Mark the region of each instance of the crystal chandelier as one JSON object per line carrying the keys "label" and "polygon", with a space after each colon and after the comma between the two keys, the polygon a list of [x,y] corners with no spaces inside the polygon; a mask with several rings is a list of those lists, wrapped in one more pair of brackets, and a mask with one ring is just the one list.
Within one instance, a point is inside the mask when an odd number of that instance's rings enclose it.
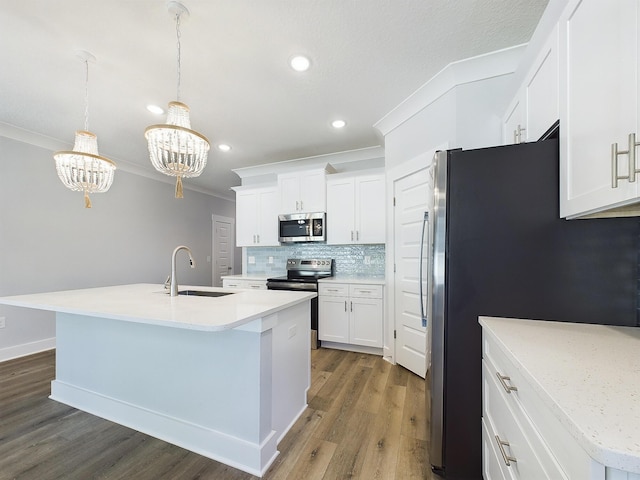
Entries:
{"label": "crystal chandelier", "polygon": [[180,43],[180,15],[189,13],[185,6],[174,1],[167,3],[170,13],[175,14],[177,43],[177,100],[169,103],[166,124],[150,125],[145,131],[151,162],[157,171],[176,178],[175,198],[183,198],[182,178],[198,177],[206,166],[210,144],[205,136],[191,129],[188,106],[180,101],[181,54]]}
{"label": "crystal chandelier", "polygon": [[84,191],[85,208],[91,208],[91,201],[89,195],[91,193],[108,191],[113,181],[116,164],[109,159],[99,155],[96,135],[89,131],[88,96],[88,61],[95,61],[95,57],[87,51],[80,51],[77,56],[85,63],[85,117],[84,130],[76,131],[73,151],[59,151],[54,153],[54,157],[58,176],[65,186],[73,191]]}

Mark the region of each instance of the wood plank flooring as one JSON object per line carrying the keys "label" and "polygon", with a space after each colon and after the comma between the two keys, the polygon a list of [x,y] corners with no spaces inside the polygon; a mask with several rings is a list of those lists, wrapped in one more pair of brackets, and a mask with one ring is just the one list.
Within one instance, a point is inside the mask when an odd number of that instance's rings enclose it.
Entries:
{"label": "wood plank flooring", "polygon": [[[312,384],[308,396],[309,407],[279,444],[280,454],[263,478],[267,480],[374,479],[388,480],[429,479],[427,411],[425,405],[425,381],[401,367],[392,365],[375,356],[320,348],[312,351]],[[50,383],[55,374],[55,350],[0,363],[0,479],[48,480],[61,479],[205,479],[248,480],[259,478],[186,450],[48,399]]]}

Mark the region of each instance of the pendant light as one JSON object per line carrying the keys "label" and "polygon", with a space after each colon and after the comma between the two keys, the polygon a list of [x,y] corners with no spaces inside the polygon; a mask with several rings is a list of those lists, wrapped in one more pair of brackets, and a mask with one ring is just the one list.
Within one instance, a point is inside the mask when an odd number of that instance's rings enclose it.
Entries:
{"label": "pendant light", "polygon": [[180,19],[183,14],[190,14],[185,6],[178,2],[172,1],[168,3],[169,12],[175,15],[177,43],[177,100],[169,103],[166,124],[150,125],[145,131],[151,162],[159,172],[176,177],[176,183],[175,198],[183,198],[182,178],[198,177],[206,166],[210,144],[205,136],[191,129],[188,106],[180,101],[181,60],[180,29]]}
{"label": "pendant light", "polygon": [[111,160],[99,155],[96,135],[89,131],[88,87],[89,71],[89,61],[95,62],[95,58],[90,52],[80,51],[77,56],[85,63],[85,115],[84,130],[76,131],[73,151],[59,151],[54,154],[57,173],[60,179],[66,187],[74,191],[84,191],[85,208],[91,208],[90,193],[100,193],[108,191],[113,181],[116,164]]}

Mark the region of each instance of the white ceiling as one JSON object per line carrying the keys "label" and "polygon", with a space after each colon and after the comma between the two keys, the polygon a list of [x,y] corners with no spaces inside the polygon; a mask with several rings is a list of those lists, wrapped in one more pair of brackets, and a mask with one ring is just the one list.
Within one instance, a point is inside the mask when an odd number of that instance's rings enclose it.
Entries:
{"label": "white ceiling", "polygon": [[[230,169],[380,145],[381,141],[372,126],[450,62],[528,42],[548,0],[183,0],[191,15],[181,19],[182,73],[181,100],[190,106],[192,128],[207,136],[212,144],[208,165],[201,177],[184,181],[216,194],[232,198],[228,188],[241,182]],[[84,64],[75,56],[79,50],[89,50],[98,60],[90,66],[89,96],[90,130],[98,135],[100,153],[125,166],[152,171],[143,134],[147,125],[166,121],[146,111],[146,104],[166,105],[176,97],[176,35],[174,18],[168,12],[165,0],[0,0],[0,121],[72,145],[74,132],[84,127]],[[288,59],[297,52],[310,56],[312,68],[301,74],[288,68]],[[346,129],[333,130],[329,123],[338,117],[348,121]],[[225,154],[212,147],[219,143],[230,143],[232,150]]]}

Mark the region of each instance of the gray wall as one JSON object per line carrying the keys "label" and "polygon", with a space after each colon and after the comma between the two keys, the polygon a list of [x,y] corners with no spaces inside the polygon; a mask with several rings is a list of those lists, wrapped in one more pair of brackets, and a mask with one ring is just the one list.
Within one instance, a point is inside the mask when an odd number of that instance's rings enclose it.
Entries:
{"label": "gray wall", "polygon": [[[171,253],[176,246],[184,244],[192,249],[198,267],[190,270],[185,252],[179,253],[178,276],[180,283],[211,286],[211,263],[206,260],[212,253],[212,214],[235,218],[235,202],[185,189],[185,199],[175,199],[173,185],[118,170],[112,187],[108,193],[92,195],[93,209],[84,209],[82,193],[67,190],[57,177],[51,150],[3,137],[0,138],[0,296],[133,283],[163,283],[169,273]],[[29,348],[55,336],[53,314],[0,305],[0,316],[6,317],[6,327],[0,330],[0,361]]]}

